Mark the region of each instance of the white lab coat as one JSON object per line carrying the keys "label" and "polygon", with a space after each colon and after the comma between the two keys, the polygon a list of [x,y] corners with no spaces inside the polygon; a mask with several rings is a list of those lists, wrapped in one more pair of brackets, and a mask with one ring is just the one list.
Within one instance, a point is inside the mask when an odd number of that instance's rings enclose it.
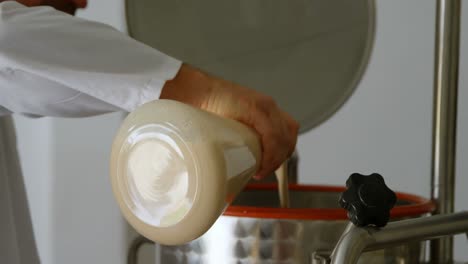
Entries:
{"label": "white lab coat", "polygon": [[158,98],[162,87],[166,81],[172,79],[180,68],[181,62],[132,39],[118,31],[104,24],[83,20],[55,10],[49,7],[37,7],[29,8],[15,2],[8,1],[0,3],[0,117],[0,147],[0,263],[17,264],[32,264],[39,263],[36,250],[25,190],[17,155],[13,124],[9,114],[16,113],[34,116],[82,117],[120,110],[131,111],[141,104]]}

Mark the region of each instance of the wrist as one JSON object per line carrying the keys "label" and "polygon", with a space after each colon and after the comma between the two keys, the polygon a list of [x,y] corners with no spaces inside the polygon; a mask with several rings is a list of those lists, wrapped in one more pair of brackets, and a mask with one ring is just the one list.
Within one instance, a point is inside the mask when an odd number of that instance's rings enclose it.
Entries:
{"label": "wrist", "polygon": [[178,72],[175,77],[171,80],[167,81],[164,85],[161,91],[159,99],[165,99],[174,100],[194,106],[199,107],[204,104],[204,99],[207,98],[212,86],[209,76],[203,72],[191,66],[184,63],[180,68]]}

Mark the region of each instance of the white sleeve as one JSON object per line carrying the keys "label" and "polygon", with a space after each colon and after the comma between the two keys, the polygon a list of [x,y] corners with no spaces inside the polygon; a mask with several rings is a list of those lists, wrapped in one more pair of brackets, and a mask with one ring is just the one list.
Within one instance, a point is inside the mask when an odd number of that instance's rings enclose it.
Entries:
{"label": "white sleeve", "polygon": [[118,110],[131,111],[142,104],[159,98],[160,91],[165,82],[173,78],[179,70],[181,62],[152,48],[134,40],[110,26],[77,18],[48,7],[26,7],[15,2],[8,1],[0,3],[0,108],[2,113],[15,112],[37,115],[70,116],[83,116]]}

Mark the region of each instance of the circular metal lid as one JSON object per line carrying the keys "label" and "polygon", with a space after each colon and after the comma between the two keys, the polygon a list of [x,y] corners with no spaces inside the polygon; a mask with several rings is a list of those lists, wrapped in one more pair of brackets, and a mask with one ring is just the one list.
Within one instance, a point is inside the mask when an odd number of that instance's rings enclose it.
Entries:
{"label": "circular metal lid", "polygon": [[301,133],[312,128],[328,118],[349,98],[362,76],[368,63],[374,37],[375,13],[373,0],[334,0],[320,1],[308,0],[286,1],[257,0],[241,1],[219,0],[188,1],[174,0],[170,1],[158,0],[126,0],[126,6],[128,29],[132,37],[178,59],[217,76],[260,91],[273,97],[283,109],[288,112],[301,123]]}

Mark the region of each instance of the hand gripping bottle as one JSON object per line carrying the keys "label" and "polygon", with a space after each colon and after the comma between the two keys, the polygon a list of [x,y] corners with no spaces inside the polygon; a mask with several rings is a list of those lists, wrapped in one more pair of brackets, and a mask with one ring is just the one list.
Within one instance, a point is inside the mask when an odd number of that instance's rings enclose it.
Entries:
{"label": "hand gripping bottle", "polygon": [[114,195],[124,217],[140,234],[160,244],[171,245],[183,244],[199,237],[207,231],[257,171],[261,161],[261,148],[258,136],[253,130],[238,122],[171,100],[158,100],[143,105],[127,116],[116,135],[112,147],[110,166],[111,183]]}

